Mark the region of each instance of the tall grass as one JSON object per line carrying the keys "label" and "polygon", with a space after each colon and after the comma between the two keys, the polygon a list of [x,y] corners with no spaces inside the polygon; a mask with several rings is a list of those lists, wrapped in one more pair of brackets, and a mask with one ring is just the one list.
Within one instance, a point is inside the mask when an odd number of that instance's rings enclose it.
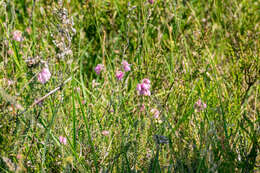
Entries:
{"label": "tall grass", "polygon": [[[212,0],[206,1],[199,0],[185,1],[170,0],[149,2],[144,0],[132,1],[89,1],[75,0],[53,1],[19,0],[0,0],[0,96],[0,172],[214,172],[257,172],[260,168],[259,145],[260,123],[260,84],[260,2],[252,0],[244,1],[231,0],[227,1]],[[139,93],[136,87],[146,78],[150,80],[150,95],[146,96]],[[47,65],[52,76],[45,84],[39,83],[38,76]],[[117,79],[116,74],[119,70],[124,71],[121,64],[124,59],[131,65],[131,71],[125,72],[122,80]],[[14,37],[14,31],[21,31],[23,40],[18,42]],[[94,71],[98,63],[104,65],[99,75]],[[66,142],[60,141],[60,136],[66,138]]]}

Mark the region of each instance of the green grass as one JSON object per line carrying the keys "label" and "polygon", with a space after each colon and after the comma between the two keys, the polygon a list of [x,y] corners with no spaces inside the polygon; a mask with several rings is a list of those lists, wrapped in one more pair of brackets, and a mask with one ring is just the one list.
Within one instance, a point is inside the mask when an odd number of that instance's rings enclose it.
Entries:
{"label": "green grass", "polygon": [[[146,1],[98,1],[68,0],[59,5],[57,1],[13,0],[0,0],[0,154],[0,172],[197,172],[258,172],[260,168],[260,156],[259,152],[260,130],[260,2],[255,0],[231,0],[227,1],[211,0],[205,2],[201,0],[182,1],[156,0],[151,4]],[[151,96],[139,96],[135,86],[145,78],[151,79]],[[46,62],[52,75],[49,81],[44,84],[39,83],[37,76]],[[131,65],[131,71],[126,72],[122,81],[118,81],[115,76],[116,71],[122,70],[121,61],[126,59]],[[24,40],[20,42],[13,40],[13,33],[16,29],[22,31]],[[195,104],[199,99],[208,106],[199,112]],[[104,64],[104,69],[99,76],[94,70],[97,64]],[[49,95],[39,105],[35,102],[58,87],[57,91]],[[160,111],[158,120],[151,112],[153,108]],[[67,145],[60,143],[59,136],[67,137]],[[64,23],[61,16],[65,11],[69,24]],[[166,141],[158,142],[155,135],[162,136]],[[101,134],[108,130],[108,135]],[[71,48],[71,53],[65,51]]]}

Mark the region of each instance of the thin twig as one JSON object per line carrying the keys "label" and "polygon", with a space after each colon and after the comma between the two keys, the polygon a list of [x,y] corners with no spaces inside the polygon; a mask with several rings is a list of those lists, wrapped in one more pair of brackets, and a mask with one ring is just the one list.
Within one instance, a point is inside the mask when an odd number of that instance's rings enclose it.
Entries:
{"label": "thin twig", "polygon": [[73,77],[70,77],[61,84],[53,90],[48,93],[44,96],[38,99],[31,105],[19,114],[18,113],[17,117],[21,115],[22,114],[23,114],[29,109],[33,107],[38,104],[51,95],[57,91],[62,89],[63,85],[69,82],[72,78]]}
{"label": "thin twig", "polygon": [[69,78],[65,81],[59,86],[53,90],[48,93],[44,96],[34,102],[30,107],[32,107],[39,103],[45,99],[52,94],[61,89],[63,85],[70,81],[72,78],[71,76],[70,78]]}

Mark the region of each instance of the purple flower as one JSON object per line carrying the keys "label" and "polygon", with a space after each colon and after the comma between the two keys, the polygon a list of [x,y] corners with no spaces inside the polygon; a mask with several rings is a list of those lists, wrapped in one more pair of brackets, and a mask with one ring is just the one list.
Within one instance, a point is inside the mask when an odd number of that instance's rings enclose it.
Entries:
{"label": "purple flower", "polygon": [[50,79],[51,75],[51,74],[48,68],[46,67],[42,69],[42,70],[38,75],[38,81],[43,84],[44,84]]}
{"label": "purple flower", "polygon": [[122,80],[123,76],[124,76],[124,72],[120,71],[119,71],[117,72],[116,73],[116,77],[118,80]]}
{"label": "purple flower", "polygon": [[23,41],[22,32],[18,30],[14,30],[16,31],[13,31],[12,36],[13,34],[13,40],[20,42],[22,42]]}
{"label": "purple flower", "polygon": [[125,72],[127,72],[131,70],[131,66],[130,68],[131,65],[126,61],[124,60],[122,61],[122,65],[123,67]]}
{"label": "purple flower", "polygon": [[141,84],[137,84],[137,88],[136,88],[138,92],[139,90],[139,95],[150,96],[151,94],[150,89],[149,91],[150,87],[150,80],[146,78],[144,79],[143,79]]}
{"label": "purple flower", "polygon": [[59,140],[61,144],[66,145],[67,144],[67,140],[66,137],[60,136],[59,135]]}
{"label": "purple flower", "polygon": [[102,70],[104,70],[104,65],[100,64],[98,64],[95,68],[96,75],[97,73],[99,75]]}

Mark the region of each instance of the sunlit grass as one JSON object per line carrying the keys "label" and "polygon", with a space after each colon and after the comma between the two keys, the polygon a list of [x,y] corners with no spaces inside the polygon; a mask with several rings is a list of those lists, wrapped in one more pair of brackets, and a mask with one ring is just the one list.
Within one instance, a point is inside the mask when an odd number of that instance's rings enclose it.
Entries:
{"label": "sunlit grass", "polygon": [[0,0],[0,69],[0,172],[156,172],[258,172],[260,164],[259,150],[260,78],[260,24],[260,2],[251,0],[247,1],[169,1],[79,1],[73,0],[61,2],[25,0]]}

